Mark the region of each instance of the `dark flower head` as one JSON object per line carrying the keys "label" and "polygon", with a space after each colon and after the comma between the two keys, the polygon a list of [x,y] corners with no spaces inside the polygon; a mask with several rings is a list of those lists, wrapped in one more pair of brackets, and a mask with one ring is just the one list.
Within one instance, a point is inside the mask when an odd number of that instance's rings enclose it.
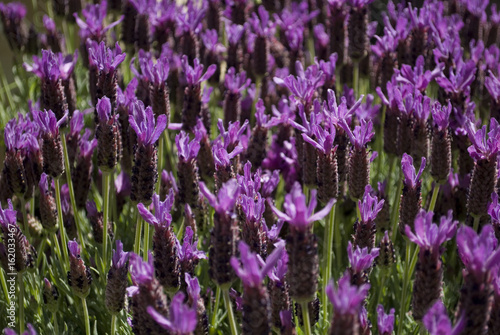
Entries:
{"label": "dark flower head", "polygon": [[155,120],[154,114],[152,108],[149,106],[144,109],[144,105],[141,101],[137,101],[134,105],[131,116],[129,114],[129,121],[131,128],[133,128],[137,135],[137,141],[141,144],[147,146],[151,146],[155,144],[165,129],[167,124],[167,116],[164,114],[159,115]]}
{"label": "dark flower head", "polygon": [[438,130],[443,131],[447,129],[449,125],[451,111],[452,109],[451,103],[449,100],[447,106],[442,105],[438,102],[436,101],[431,107],[431,111],[433,120],[435,125]]}
{"label": "dark flower head", "polygon": [[337,287],[336,288],[332,279],[325,290],[329,299],[333,304],[335,313],[341,315],[350,315],[357,316],[361,310],[362,304],[366,297],[370,287],[370,284],[364,284],[360,286],[351,285],[350,275],[346,273],[343,277],[339,279]]}
{"label": "dark flower head", "polygon": [[116,21],[104,27],[104,19],[106,18],[107,10],[107,1],[102,1],[98,4],[88,4],[82,11],[83,20],[78,17],[78,13],[74,13],[73,16],[75,17],[77,25],[80,27],[79,35],[82,41],[86,41],[88,37],[89,38],[96,41],[101,41],[104,39],[106,32],[112,28],[117,25],[123,20],[123,15]]}
{"label": "dark flower head", "polygon": [[377,308],[377,315],[378,313],[377,323],[379,334],[384,335],[389,335],[393,333],[395,316],[394,318],[395,309],[394,308],[390,309],[389,314],[385,313],[383,305],[379,304]]}
{"label": "dark flower head", "polygon": [[161,326],[172,334],[181,335],[189,335],[195,330],[197,323],[197,318],[196,305],[191,308],[188,304],[184,304],[185,294],[179,291],[171,300],[168,318],[158,312],[151,306],[147,307],[147,311],[154,320]]}
{"label": "dark flower head", "polygon": [[139,56],[139,63],[141,70],[143,76],[146,77],[149,82],[156,86],[160,86],[165,83],[169,75],[169,71],[170,67],[169,65],[169,61],[165,55],[160,56],[155,63],[152,58],[148,53],[144,53]]}
{"label": "dark flower head", "polygon": [[184,55],[181,60],[182,70],[185,76],[186,81],[188,85],[193,86],[200,85],[204,81],[209,79],[216,71],[217,65],[213,64],[208,67],[205,73],[203,73],[204,67],[196,57],[194,60],[194,66],[189,65],[188,59],[186,55]]}
{"label": "dark flower head", "polygon": [[179,160],[185,162],[190,161],[196,159],[200,148],[200,144],[199,139],[195,138],[191,142],[188,134],[182,131],[176,136],[175,141],[177,148]]}
{"label": "dark flower head", "polygon": [[376,218],[378,214],[382,209],[385,201],[382,198],[379,202],[377,196],[372,196],[372,188],[369,184],[365,187],[365,191],[362,201],[361,198],[358,202],[359,210],[360,210],[361,220],[366,223],[373,222]]}
{"label": "dark flower head", "polygon": [[240,192],[240,189],[236,180],[237,179],[231,179],[223,184],[221,188],[218,192],[216,196],[210,192],[204,182],[199,183],[201,193],[204,195],[210,205],[214,208],[217,213],[221,214],[231,212],[235,204]]}
{"label": "dark flower head", "polygon": [[335,199],[331,199],[322,210],[314,214],[313,213],[317,205],[316,190],[311,190],[309,206],[306,203],[306,197],[303,193],[300,184],[296,182],[293,186],[290,193],[285,196],[283,207],[286,213],[279,211],[275,206],[270,203],[274,213],[277,215],[279,219],[286,221],[296,229],[300,231],[307,231],[312,223],[321,219],[327,215],[336,201]]}
{"label": "dark flower head", "polygon": [[169,227],[172,221],[172,217],[170,213],[174,202],[174,196],[172,188],[164,201],[160,201],[160,196],[154,192],[152,200],[154,208],[154,215],[141,203],[137,204],[137,208],[140,214],[146,222],[158,228],[164,227],[167,228]]}
{"label": "dark flower head", "polygon": [[59,129],[61,125],[65,123],[68,115],[66,111],[64,116],[58,121],[54,113],[51,110],[43,112],[41,111],[34,111],[32,115],[35,123],[36,122],[39,128],[41,133],[50,134],[55,138],[59,136]]}
{"label": "dark flower head", "polygon": [[[131,252],[129,259],[130,263],[130,272],[132,280],[135,285],[146,285],[151,282],[154,278],[154,273],[153,258],[150,252],[149,253],[147,262],[142,260],[142,257]],[[134,290],[128,289],[129,293]]]}
{"label": "dark flower head", "polygon": [[482,282],[484,278],[490,274],[490,272],[494,265],[500,263],[500,248],[497,247],[498,242],[494,234],[493,226],[489,225],[484,225],[479,236],[471,227],[463,226],[457,231],[457,243],[459,255],[469,274],[474,276],[478,282]]}
{"label": "dark flower head", "polygon": [[373,137],[375,133],[373,130],[373,124],[371,120],[369,121],[361,120],[359,126],[356,126],[352,132],[347,122],[343,119],[340,125],[348,135],[352,143],[355,148],[360,149],[365,148],[368,142],[370,142]]}
{"label": "dark flower head", "polygon": [[426,161],[425,157],[422,157],[420,168],[417,175],[413,162],[413,158],[404,152],[401,164],[402,164],[402,170],[403,172],[405,185],[409,187],[415,188],[420,181],[419,180],[421,176],[426,165]]}
{"label": "dark flower head", "polygon": [[379,248],[371,248],[369,253],[367,247],[361,249],[359,246],[356,246],[355,250],[354,250],[351,242],[349,240],[347,249],[348,253],[348,257],[351,267],[355,273],[360,273],[372,267],[374,261],[379,254]]}
{"label": "dark flower head", "polygon": [[129,252],[124,252],[123,249],[123,245],[121,241],[120,240],[116,240],[116,248],[113,252],[112,261],[112,265],[116,268],[123,268],[127,262],[129,257]]}
{"label": "dark flower head", "polygon": [[113,50],[107,47],[104,41],[98,42],[88,40],[89,63],[97,67],[98,70],[103,72],[108,73],[114,72],[119,65],[126,59],[126,55],[121,49],[117,41],[115,45],[115,49]]}
{"label": "dark flower head", "polygon": [[438,300],[429,310],[424,317],[422,321],[425,327],[431,335],[456,335],[461,334],[466,325],[466,318],[460,317],[454,328],[448,316],[446,309],[441,300]]}
{"label": "dark flower head", "polygon": [[262,5],[257,9],[257,13],[252,13],[252,17],[249,20],[251,26],[253,30],[258,36],[265,37],[272,37],[275,33],[275,29],[276,23],[270,20],[269,14]]}
{"label": "dark flower head", "polygon": [[[475,160],[487,160],[497,156],[500,149],[500,133],[497,129],[493,129],[487,132],[487,128],[488,127],[484,126],[480,129],[476,129],[474,123],[468,120],[465,125],[467,132],[469,138],[472,144],[468,149],[470,156]],[[490,122],[497,124],[496,119],[492,118]]]}
{"label": "dark flower head", "polygon": [[284,243],[281,243],[267,258],[265,263],[259,255],[251,252],[249,246],[244,242],[240,240],[239,247],[241,262],[234,256],[231,259],[231,265],[245,287],[258,287],[262,285],[262,281],[273,268],[280,259],[284,249]]}
{"label": "dark flower head", "polygon": [[429,250],[432,254],[439,255],[443,251],[441,245],[454,237],[457,229],[458,221],[453,221],[452,210],[449,211],[447,216],[442,216],[440,220],[440,226],[431,222],[434,214],[432,211],[427,212],[421,208],[415,219],[414,226],[415,233],[412,232],[410,226],[406,225],[405,229],[405,233],[409,240],[416,244],[420,247],[420,250]]}
{"label": "dark flower head", "polygon": [[232,66],[227,72],[224,79],[224,84],[227,91],[233,94],[242,94],[243,91],[249,87],[251,83],[251,79],[246,79],[246,72],[244,71],[237,73]]}

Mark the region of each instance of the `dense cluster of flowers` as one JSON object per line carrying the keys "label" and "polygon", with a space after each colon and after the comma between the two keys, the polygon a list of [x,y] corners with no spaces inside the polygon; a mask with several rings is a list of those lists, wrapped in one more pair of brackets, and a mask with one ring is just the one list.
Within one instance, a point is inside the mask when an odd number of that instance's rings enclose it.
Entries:
{"label": "dense cluster of flowers", "polygon": [[[0,179],[0,308],[16,306],[16,321],[0,312],[0,326],[6,325],[5,334],[88,334],[267,334],[408,334],[426,330],[432,334],[496,334],[500,328],[500,86],[500,14],[489,0],[426,0],[394,3],[369,0],[268,0],[260,1],[237,0],[112,0],[85,4],[82,0],[33,1],[33,7],[56,16],[44,16],[40,27],[30,23],[27,7],[17,2],[0,3],[0,19],[15,62],[13,74],[0,73],[0,119],[5,118]],[[7,284],[15,273],[18,292],[15,302]],[[7,81],[15,75],[16,90]]]}

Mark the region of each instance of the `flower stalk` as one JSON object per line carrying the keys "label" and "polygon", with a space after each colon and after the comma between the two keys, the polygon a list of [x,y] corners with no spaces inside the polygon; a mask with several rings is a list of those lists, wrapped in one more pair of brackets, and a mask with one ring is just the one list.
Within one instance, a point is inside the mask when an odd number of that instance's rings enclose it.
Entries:
{"label": "flower stalk", "polygon": [[[66,272],[69,258],[68,254],[67,245],[67,239],[64,224],[62,206],[61,197],[61,193],[60,182],[59,178],[54,180],[56,195],[56,200],[58,217],[60,236],[61,234],[61,243],[64,247],[63,248],[63,266]],[[55,242],[57,245],[57,235],[55,235]],[[56,248],[59,248],[58,244]],[[83,245],[83,240],[82,243]]]}

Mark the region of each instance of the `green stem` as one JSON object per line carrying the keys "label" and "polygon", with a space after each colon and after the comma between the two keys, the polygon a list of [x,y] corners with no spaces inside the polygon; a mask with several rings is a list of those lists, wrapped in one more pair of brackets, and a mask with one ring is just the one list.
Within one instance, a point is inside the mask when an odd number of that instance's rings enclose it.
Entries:
{"label": "green stem", "polygon": [[136,211],[137,218],[136,231],[135,235],[134,252],[135,253],[139,256],[141,243],[142,223],[142,218],[140,214]]}
{"label": "green stem", "polygon": [[59,334],[59,329],[57,319],[57,313],[55,312],[52,313],[53,317],[53,323],[55,334]]}
{"label": "green stem", "polygon": [[[327,243],[324,252],[326,255],[326,264],[324,274],[323,286],[322,293],[323,315],[323,321],[326,329],[326,323],[328,319],[328,312],[329,304],[327,303],[326,286],[328,285],[332,271],[332,262],[333,246],[334,232],[335,216],[336,204],[334,204],[330,212],[327,224],[325,230],[325,235],[327,238]],[[338,257],[338,255],[335,256]]]}
{"label": "green stem", "polygon": [[[334,230],[335,246],[336,252],[335,257],[336,255],[337,270],[341,269],[342,267],[342,259],[341,255],[342,249],[342,238],[340,228],[340,223],[341,221],[337,219],[338,220],[335,220],[336,223],[333,228]],[[335,215],[339,215],[340,211],[339,211],[335,213]]]}
{"label": "green stem", "polygon": [[[45,244],[46,246],[48,236],[46,237],[44,236],[41,241],[37,252],[37,255],[41,256],[45,249]],[[42,257],[37,257],[37,259],[36,263],[37,267],[39,266],[42,259]]]}
{"label": "green stem", "polygon": [[385,287],[385,283],[387,278],[387,270],[385,269],[381,269],[380,275],[381,277],[379,289],[377,295],[376,305],[377,307],[379,303],[380,305],[380,301],[383,296],[383,291]]}
{"label": "green stem", "polygon": [[106,270],[108,265],[107,258],[108,231],[109,211],[109,190],[110,172],[103,172],[102,175],[103,185],[102,183],[103,191],[103,254],[104,270]]}
{"label": "green stem", "polygon": [[82,225],[76,204],[76,200],[75,195],[73,184],[71,177],[71,170],[69,160],[67,145],[65,136],[61,133],[61,141],[63,146],[64,158],[64,162],[66,174],[67,183],[69,191],[71,204],[74,213],[75,223],[77,230],[78,237],[80,241],[80,245],[84,254],[87,254],[82,232]]}
{"label": "green stem", "polygon": [[168,163],[167,169],[175,174],[176,174],[176,166],[173,161],[173,150],[169,135],[168,136],[168,131],[167,129],[164,133],[165,144],[166,164]]}
{"label": "green stem", "polygon": [[145,223],[144,226],[144,237],[143,254],[143,258],[147,263],[148,258],[148,254],[150,238],[150,232],[149,234],[150,229],[150,225],[149,223]]}
{"label": "green stem", "polygon": [[355,201],[356,205],[356,208],[357,218],[360,222],[361,220],[361,216],[359,204],[359,199],[356,199]]}
{"label": "green stem", "polygon": [[479,216],[475,216],[474,218],[473,227],[474,231],[478,232],[480,220],[480,217]]}
{"label": "green stem", "polygon": [[21,195],[20,198],[21,202],[21,206],[24,224],[25,234],[29,242],[31,239],[29,228],[27,213],[26,208],[26,202],[24,198],[25,197]]}
{"label": "green stem", "polygon": [[0,280],[2,287],[2,288],[4,292],[7,304],[10,305],[10,297],[9,297],[7,285],[4,272],[4,268],[0,269]]}
{"label": "green stem", "polygon": [[25,324],[24,323],[24,297],[25,291],[23,279],[23,275],[20,271],[17,275],[19,290],[19,329],[20,329],[19,333],[22,334],[24,331]]}
{"label": "green stem", "polygon": [[161,177],[163,169],[164,153],[164,141],[163,137],[160,137],[158,141],[159,142],[158,157],[158,161],[157,165],[158,171],[158,181],[156,187],[156,193],[158,194],[160,193],[161,183]]}
{"label": "green stem", "polygon": [[3,66],[0,66],[0,71],[1,71],[0,75],[2,79],[2,85],[6,88],[5,91],[7,98],[8,101],[11,108],[11,112],[13,113],[16,109],[15,108],[14,99],[13,101],[12,93],[8,85],[8,83],[6,79],[6,77],[3,70]]}
{"label": "green stem", "polygon": [[56,194],[56,199],[58,215],[59,227],[63,252],[64,260],[64,266],[63,264],[64,269],[66,269],[68,265],[69,260],[68,253],[67,241],[63,218],[62,210],[61,195],[60,182],[59,178],[55,178],[57,179],[54,179]]}
{"label": "green stem", "polygon": [[220,301],[221,290],[219,286],[217,286],[216,291],[216,295],[215,304],[212,310],[212,316],[211,323],[210,334],[214,334],[217,326],[216,322],[217,320],[217,316],[218,308]]}
{"label": "green stem", "polygon": [[111,324],[111,333],[109,334],[113,335],[115,334],[116,328],[116,314],[114,314],[112,315]]}
{"label": "green stem", "polygon": [[[57,236],[56,232],[54,232],[53,237],[53,242],[55,246],[56,256],[57,256],[59,260],[63,260],[61,250]],[[63,267],[64,268],[65,268],[64,264]]]}
{"label": "green stem", "polygon": [[238,333],[236,322],[233,311],[232,305],[229,294],[229,288],[224,288],[226,289],[222,289],[224,301],[227,312],[228,320],[230,325],[231,333],[233,335],[237,335]]}
{"label": "green stem", "polygon": [[409,288],[411,281],[412,274],[416,264],[419,249],[408,240],[406,242],[406,248],[405,263],[403,277],[403,291],[400,304],[400,309],[398,329],[397,335],[402,335],[402,329],[404,321],[404,317],[407,311],[407,301],[406,303]]}
{"label": "green stem", "polygon": [[439,192],[440,188],[440,184],[436,184],[434,187],[430,204],[428,210],[428,211],[432,211],[434,210],[437,199]]}
{"label": "green stem", "polygon": [[88,311],[86,300],[85,298],[81,298],[84,315],[84,319],[85,325],[86,335],[90,335],[90,323]]}
{"label": "green stem", "polygon": [[403,178],[401,177],[400,176],[398,185],[396,191],[394,194],[395,198],[393,202],[393,207],[391,217],[392,222],[391,223],[392,235],[392,239],[393,243],[396,243],[396,239],[398,235],[397,232],[397,226],[399,217],[398,213],[401,199],[401,192],[403,184]]}
{"label": "green stem", "polygon": [[302,316],[303,318],[304,328],[303,330],[306,335],[312,335],[311,328],[309,313],[308,304],[307,302],[302,302],[300,303],[301,307]]}

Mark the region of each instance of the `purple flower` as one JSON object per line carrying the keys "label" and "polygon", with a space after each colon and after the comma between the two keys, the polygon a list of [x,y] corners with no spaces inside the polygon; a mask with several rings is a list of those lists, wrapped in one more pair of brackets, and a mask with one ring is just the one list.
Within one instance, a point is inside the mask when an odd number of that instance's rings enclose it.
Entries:
{"label": "purple flower", "polygon": [[249,124],[249,120],[245,120],[241,128],[239,120],[233,123],[230,121],[227,132],[224,127],[223,122],[220,118],[217,123],[218,128],[220,133],[220,137],[224,140],[224,147],[227,148],[231,146],[236,146],[240,141]]}
{"label": "purple flower", "polygon": [[349,240],[347,249],[348,253],[348,257],[351,267],[355,273],[360,273],[372,267],[373,263],[375,259],[379,254],[379,248],[372,248],[369,253],[367,247],[361,249],[357,246],[353,252],[353,247],[351,242]]}
{"label": "purple flower", "polygon": [[250,197],[254,197],[257,194],[261,187],[261,170],[259,169],[252,175],[251,171],[252,165],[248,160],[244,166],[243,171],[243,175],[237,175],[238,184],[240,185],[242,195],[246,195]]}
{"label": "purple flower", "polygon": [[312,125],[312,135],[314,135],[315,139],[311,138],[308,134],[304,133],[302,135],[304,141],[310,144],[318,150],[322,152],[323,154],[327,155],[333,152],[335,152],[338,146],[333,146],[336,134],[336,129],[330,118],[330,123],[327,129],[319,125]]}
{"label": "purple flower", "polygon": [[112,265],[116,268],[123,268],[128,260],[129,256],[129,252],[123,252],[123,245],[121,241],[120,240],[116,240],[116,248],[113,252],[112,261]]}
{"label": "purple flower", "polygon": [[500,101],[500,81],[489,69],[489,76],[485,78],[485,86],[487,89],[492,98],[497,101]]}
{"label": "purple flower", "polygon": [[48,80],[53,82],[58,80],[61,76],[60,65],[59,58],[50,50],[42,50],[42,57],[34,56],[32,57],[33,61],[32,65],[25,63],[23,65],[26,71],[34,73],[38,77],[43,80]]}
{"label": "purple flower", "polygon": [[338,57],[337,53],[332,53],[329,57],[329,61],[320,60],[319,62],[319,66],[320,70],[324,72],[326,76],[325,81],[326,82],[330,81],[333,83],[335,80],[336,67],[336,63],[338,59]]}
{"label": "purple flower", "polygon": [[89,63],[95,66],[98,70],[106,73],[110,73],[115,71],[119,64],[120,64],[126,59],[126,55],[121,49],[117,41],[114,51],[107,47],[105,43],[103,42],[98,43],[94,41],[89,40],[88,45]]}
{"label": "purple flower", "polygon": [[182,248],[177,240],[177,248],[180,261],[184,261],[205,259],[207,258],[205,252],[197,249],[198,240],[194,240],[194,233],[191,227],[187,226],[184,236]]}
{"label": "purple flower", "polygon": [[425,157],[422,157],[420,168],[417,175],[413,163],[413,159],[409,154],[404,153],[401,161],[404,178],[405,185],[414,189],[420,181],[419,180],[421,176],[426,165],[426,161]]}
{"label": "purple flower", "polygon": [[[32,324],[28,323],[27,326],[27,330],[26,330],[21,334],[24,335],[36,335],[38,334]],[[17,333],[16,331],[9,328],[6,328],[3,330],[5,335],[17,335]],[[0,3],[0,11],[3,4],[4,3]]]}
{"label": "purple flower", "polygon": [[172,207],[174,202],[174,196],[172,188],[164,201],[160,201],[160,196],[156,193],[153,194],[152,200],[154,208],[154,215],[141,203],[137,204],[137,208],[140,214],[146,222],[158,228],[164,227],[167,228],[169,227],[172,221],[172,217],[170,213]]}
{"label": "purple flower", "polygon": [[278,261],[279,261],[284,250],[284,243],[281,243],[267,258],[265,263],[259,255],[251,252],[249,247],[245,242],[241,241],[239,243],[239,247],[241,262],[241,267],[240,262],[236,257],[232,256],[230,263],[237,275],[242,281],[243,285],[250,288],[255,287],[259,287],[265,277],[274,267]]}
{"label": "purple flower", "polygon": [[72,258],[80,258],[80,248],[76,240],[72,240],[74,241],[68,241],[68,249]]}
{"label": "purple flower", "polygon": [[335,314],[346,315],[353,315],[357,316],[361,310],[362,304],[366,297],[370,287],[370,284],[364,284],[359,287],[350,283],[350,275],[346,273],[338,282],[338,286],[336,288],[332,279],[325,289],[329,299],[333,303]]}
{"label": "purple flower", "polygon": [[373,130],[373,124],[371,120],[367,121],[363,120],[360,120],[360,125],[355,127],[355,128],[352,132],[345,119],[340,123],[341,126],[348,135],[354,147],[359,150],[365,148],[368,142],[370,142],[373,137],[375,133]]}
{"label": "purple flower", "polygon": [[417,120],[418,121],[420,121],[425,122],[428,118],[430,114],[431,108],[430,110],[431,99],[426,96],[422,96],[419,92],[418,94],[416,90],[416,98],[415,98],[413,114]]}
{"label": "purple flower", "polygon": [[197,156],[200,148],[200,144],[199,139],[195,138],[191,142],[188,134],[182,131],[176,136],[175,141],[177,147],[179,160],[184,162],[194,160]]}
{"label": "purple flower", "polygon": [[479,236],[471,227],[463,226],[457,231],[457,243],[459,255],[467,270],[468,274],[474,276],[478,282],[483,282],[484,278],[489,274],[494,265],[500,263],[500,248],[497,247],[498,242],[494,234],[493,226],[489,225],[484,225]]}
{"label": "purple flower", "polygon": [[153,12],[156,2],[157,1],[151,0],[129,0],[134,6],[137,10],[139,14],[149,14],[150,12],[155,14],[156,16],[156,12]]}
{"label": "purple flower", "polygon": [[432,72],[429,70],[425,71],[425,62],[424,58],[421,54],[416,61],[415,67],[413,68],[409,65],[403,64],[399,73],[396,78],[398,82],[410,84],[414,86],[416,90],[423,92],[427,87],[432,80],[441,75],[442,71],[444,67],[444,64],[439,64]]}
{"label": "purple flower", "polygon": [[51,110],[43,112],[41,111],[33,111],[32,115],[34,120],[38,126],[41,132],[47,134],[51,134],[55,138],[59,136],[59,127],[66,122],[67,117],[68,115],[66,111],[65,115],[58,121],[54,113]]}
{"label": "purple flower", "polygon": [[202,27],[201,22],[205,16],[206,10],[205,6],[198,8],[194,7],[194,2],[187,2],[187,9],[184,13],[180,12],[176,15],[176,20],[178,29],[177,33],[179,34],[187,32],[192,32],[198,35]]}
{"label": "purple flower", "polygon": [[296,229],[300,231],[305,231],[309,228],[311,224],[325,217],[330,211],[333,205],[336,201],[336,199],[331,199],[322,210],[314,214],[313,213],[317,205],[316,190],[311,190],[309,207],[306,203],[306,197],[302,192],[300,184],[297,181],[293,186],[290,193],[285,196],[285,200],[283,206],[286,214],[280,211],[270,202],[269,203],[273,211],[278,217],[278,218],[288,222],[290,224]]}
{"label": "purple flower", "polygon": [[146,77],[149,82],[156,86],[160,86],[164,85],[169,75],[169,71],[170,67],[169,65],[169,61],[166,56],[162,55],[157,60],[155,64],[150,54],[145,53],[139,56],[139,63],[141,70],[143,76]]}
{"label": "purple flower", "polygon": [[288,269],[288,253],[286,252],[282,252],[281,257],[277,260],[276,264],[273,268],[268,274],[269,278],[274,282],[278,282],[283,283]]}
{"label": "purple flower", "polygon": [[201,34],[201,38],[206,49],[207,50],[214,53],[218,55],[225,52],[226,50],[225,46],[221,43],[218,40],[218,34],[217,30],[213,29],[207,29],[206,31]]}
{"label": "purple flower", "polygon": [[[477,130],[473,122],[469,120],[466,122],[465,127],[467,131],[468,136],[472,144],[468,149],[470,156],[475,160],[488,160],[492,158],[496,158],[500,149],[499,142],[500,135],[496,129],[492,129],[487,134],[487,127],[483,126],[482,128]],[[497,123],[496,119],[492,118],[493,122]]]}
{"label": "purple flower", "polygon": [[89,141],[88,138],[89,138],[91,133],[90,129],[85,129],[84,133],[81,137],[79,141],[79,149],[80,147],[79,156],[86,159],[87,159],[91,158],[92,154],[98,143],[96,138],[93,139]]}
{"label": "purple flower", "polygon": [[188,296],[192,302],[197,301],[198,301],[200,297],[201,288],[200,287],[198,279],[194,276],[192,278],[190,274],[186,272],[185,275],[185,281],[187,285],[186,289]]}
{"label": "purple flower", "polygon": [[[154,273],[153,258],[150,252],[148,250],[149,256],[147,262],[142,260],[142,256],[141,258],[138,254],[131,253],[129,258],[130,264],[130,273],[132,280],[135,285],[145,285],[151,282],[154,278]],[[129,287],[128,290],[130,295],[134,290]]]}
{"label": "purple flower", "polygon": [[276,84],[286,87],[290,92],[293,99],[297,102],[301,102],[302,104],[309,105],[312,101],[313,96],[317,89],[323,85],[325,81],[325,74],[320,70],[318,65],[314,64],[309,67],[304,71],[301,62],[296,61],[297,77],[290,75],[283,79],[276,77],[273,79]]}
{"label": "purple flower", "polygon": [[104,96],[102,99],[98,99],[98,101],[96,107],[98,117],[100,122],[104,124],[108,123],[109,121],[113,119],[112,114],[112,110],[111,103],[108,97]]}
{"label": "purple flower", "polygon": [[443,106],[438,102],[436,101],[433,105],[432,103],[431,109],[432,117],[434,121],[434,123],[438,130],[443,131],[448,128],[451,111],[452,109],[451,103],[449,100],[447,106]]}
{"label": "purple flower", "polygon": [[360,120],[370,121],[371,120],[375,120],[380,109],[381,105],[377,104],[378,105],[373,105],[374,100],[374,96],[372,94],[368,94],[366,97],[366,103],[362,104],[358,106],[360,107],[355,110],[356,117]]}
{"label": "purple flower", "polygon": [[137,101],[134,105],[132,112],[132,115],[129,115],[129,121],[130,125],[135,131],[137,135],[137,139],[140,144],[147,146],[154,145],[165,129],[167,124],[167,116],[163,114],[158,116],[155,123],[155,119],[153,111],[151,107],[144,108],[144,104],[140,101]]}
{"label": "purple flower", "polygon": [[454,237],[457,229],[458,221],[453,221],[452,210],[448,211],[448,216],[441,216],[439,228],[436,224],[432,223],[432,219],[434,214],[432,211],[427,212],[421,208],[415,219],[414,226],[415,233],[412,232],[410,226],[406,225],[405,229],[405,233],[409,240],[418,245],[421,251],[423,250],[430,251],[431,254],[438,255],[444,251],[441,247],[442,244]]}
{"label": "purple flower", "polygon": [[216,71],[217,65],[213,64],[209,66],[204,74],[203,73],[204,67],[196,57],[194,60],[194,66],[189,65],[188,59],[186,55],[184,55],[181,60],[182,70],[185,76],[188,85],[193,86],[200,85],[204,81],[209,79]]}
{"label": "purple flower", "polygon": [[188,304],[184,304],[185,294],[179,291],[172,299],[169,311],[169,317],[167,318],[158,312],[150,305],[147,310],[151,317],[161,326],[173,334],[184,335],[192,334],[196,327],[197,323],[197,318],[196,305],[190,308]]}
{"label": "purple flower", "polygon": [[241,145],[236,146],[231,153],[228,153],[227,150],[221,142],[220,140],[213,143],[212,151],[214,159],[215,166],[217,170],[224,169],[231,165],[231,160],[245,150]]}
{"label": "purple flower", "polygon": [[466,318],[460,317],[454,328],[448,316],[446,309],[441,300],[438,300],[429,310],[424,317],[422,321],[426,329],[429,331],[430,335],[456,335],[461,334],[466,324]]}
{"label": "purple flower", "polygon": [[373,36],[376,40],[375,44],[371,46],[371,50],[372,50],[374,54],[381,58],[386,55],[391,56],[388,54],[395,52],[398,45],[398,39],[395,33],[391,30],[392,26],[390,26],[390,21],[388,26],[386,22],[384,29],[384,36],[380,37],[377,35]]}
{"label": "purple flower", "polygon": [[229,45],[236,45],[240,40],[242,36],[245,29],[242,25],[232,24],[231,22],[227,22],[225,25],[226,33],[228,40]]}
{"label": "purple flower", "polygon": [[223,213],[227,213],[233,209],[240,192],[240,189],[236,180],[237,179],[231,179],[223,184],[221,189],[218,191],[217,196],[211,193],[203,181],[199,183],[201,193],[205,196],[209,203],[215,210],[219,214]]}
{"label": "purple flower", "polygon": [[279,173],[279,171],[275,170],[273,170],[271,175],[270,171],[266,171],[266,172],[262,174],[261,179],[262,186],[260,191],[263,197],[266,198],[272,195],[272,194],[278,185],[280,180]]}
{"label": "purple flower", "polygon": [[258,15],[254,11],[251,18],[249,18],[249,22],[252,27],[254,32],[259,36],[264,37],[272,37],[275,33],[275,29],[276,23],[270,20],[269,14],[262,5],[257,9]]}
{"label": "purple flower", "polygon": [[263,214],[265,210],[265,200],[261,197],[260,193],[257,192],[255,196],[242,195],[239,203],[240,203],[242,211],[245,214],[246,222],[258,227],[262,224],[265,224],[262,221]]}
{"label": "purple flower", "polygon": [[0,3],[0,12],[6,19],[7,17],[9,21],[15,21],[19,22],[25,17],[27,10],[26,11],[26,6],[20,2],[18,2],[2,3],[4,2]]}
{"label": "purple flower", "polygon": [[[318,45],[322,47],[327,47],[330,40],[330,38],[325,29],[324,25],[320,23],[320,24],[315,25],[313,29],[313,33],[317,44]],[[337,55],[335,54],[337,53],[333,54],[331,55]],[[323,70],[321,67],[320,68]]]}
{"label": "purple flower", "polygon": [[346,3],[350,6],[354,7],[359,8],[365,7],[374,1],[375,0],[347,0]]}
{"label": "purple flower", "polygon": [[224,80],[224,84],[227,91],[233,94],[241,94],[244,90],[248,88],[251,83],[251,79],[246,79],[246,72],[244,71],[237,73],[233,67],[231,67],[226,74]]}
{"label": "purple flower", "polygon": [[500,208],[498,198],[499,200],[498,194],[494,192],[491,195],[492,202],[490,204],[488,208],[488,213],[490,216],[493,223],[500,224]]}
{"label": "purple flower", "polygon": [[447,92],[454,93],[470,92],[470,84],[474,81],[477,68],[476,64],[473,60],[469,60],[467,63],[461,62],[458,63],[456,70],[451,69],[448,77],[443,76],[436,78],[436,82]]}
{"label": "purple flower", "polygon": [[112,23],[105,27],[103,25],[104,19],[106,18],[107,10],[107,1],[101,1],[100,4],[89,4],[82,11],[83,20],[78,17],[77,13],[72,14],[74,15],[77,24],[80,28],[79,35],[82,41],[86,41],[88,37],[89,38],[96,41],[102,41],[105,37],[106,32],[112,28],[117,25],[123,20],[123,15],[116,21]]}
{"label": "purple flower", "polygon": [[9,227],[10,225],[17,226],[16,219],[17,215],[17,211],[14,208],[12,204],[11,199],[8,199],[8,208],[4,209],[1,207],[3,207],[0,202],[0,224],[4,230],[5,231],[9,231]]}
{"label": "purple flower", "polygon": [[395,318],[394,316],[395,310],[394,308],[390,309],[389,315],[385,313],[383,305],[379,304],[377,308],[377,312],[378,316],[377,321],[378,330],[380,335],[391,335],[393,331],[394,327],[394,322]]}
{"label": "purple flower", "polygon": [[365,192],[362,200],[358,200],[358,204],[360,212],[362,222],[368,223],[369,222],[373,222],[376,218],[378,214],[382,209],[385,201],[382,198],[379,202],[377,196],[371,196],[372,191],[372,187],[368,184],[365,188]]}

